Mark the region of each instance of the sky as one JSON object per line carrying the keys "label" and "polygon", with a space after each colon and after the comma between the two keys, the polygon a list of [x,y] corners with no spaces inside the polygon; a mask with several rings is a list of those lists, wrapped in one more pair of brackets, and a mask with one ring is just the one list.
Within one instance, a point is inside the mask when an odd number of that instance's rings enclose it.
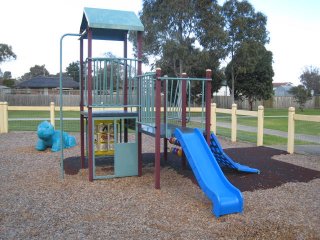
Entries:
{"label": "sky", "polygon": [[[60,68],[59,62],[60,38],[64,33],[78,33],[80,26],[84,7],[91,7],[132,11],[138,14],[142,7],[142,0],[30,0],[26,1],[16,0],[0,0],[1,11],[0,18],[0,43],[10,44],[17,56],[16,60],[0,64],[1,71],[11,71],[13,77],[17,78],[28,72],[31,66],[45,64],[46,69],[52,74],[58,73]],[[320,0],[249,0],[256,10],[265,14],[268,18],[267,27],[271,42],[265,47],[273,53],[273,67],[275,74],[273,82],[291,82],[295,85],[299,85],[299,78],[305,67],[312,65],[320,68]],[[63,71],[71,62],[79,60],[79,42],[76,37],[68,37],[63,39]],[[123,43],[100,41],[95,41],[93,45],[93,56],[98,57],[109,51],[118,56],[122,56]],[[132,44],[128,46],[128,57],[132,56]],[[225,0],[219,0],[220,4]]]}

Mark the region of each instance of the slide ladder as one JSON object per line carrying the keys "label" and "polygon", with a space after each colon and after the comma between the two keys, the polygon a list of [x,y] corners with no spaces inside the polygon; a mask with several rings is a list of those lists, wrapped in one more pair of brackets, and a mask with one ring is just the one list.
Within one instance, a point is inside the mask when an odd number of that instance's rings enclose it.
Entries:
{"label": "slide ladder", "polygon": [[236,213],[241,213],[243,210],[243,198],[241,192],[226,179],[215,158],[199,129],[187,130],[181,130],[177,128],[175,131],[175,136],[180,143],[198,182],[200,187],[213,204],[213,214],[217,217],[227,214]]}
{"label": "slide ladder", "polygon": [[214,133],[211,133],[210,138],[210,148],[215,158],[218,162],[221,167],[226,167],[238,170],[238,171],[252,173],[258,173],[259,175],[260,171],[259,170],[245,165],[241,165],[241,164],[234,161],[224,152],[217,138]]}

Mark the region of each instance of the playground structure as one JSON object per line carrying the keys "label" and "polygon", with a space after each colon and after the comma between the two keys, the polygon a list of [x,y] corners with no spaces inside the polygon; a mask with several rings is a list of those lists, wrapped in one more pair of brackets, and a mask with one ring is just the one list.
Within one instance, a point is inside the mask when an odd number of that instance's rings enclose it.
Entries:
{"label": "playground structure", "polygon": [[[240,191],[230,184],[222,172],[209,146],[212,144],[210,132],[211,90],[211,70],[206,70],[204,78],[191,78],[184,74],[179,77],[163,77],[159,68],[155,72],[142,74],[142,41],[143,25],[133,12],[102,9],[85,8],[79,34],[67,34],[63,36],[80,36],[80,93],[81,167],[85,168],[85,160],[88,160],[89,181],[107,178],[142,175],[142,134],[153,136],[155,140],[155,161],[154,166],[155,188],[160,190],[160,169],[161,139],[163,139],[163,147],[164,158],[167,159],[168,141],[171,137],[175,136],[181,144],[184,154],[182,154],[182,166],[186,167],[186,157],[201,188],[213,203],[213,212],[217,217],[228,213],[243,212],[243,199]],[[92,52],[93,39],[123,41],[123,58],[92,58]],[[137,31],[137,53],[138,59],[127,59],[127,37],[128,31]],[[195,117],[190,114],[190,101],[196,94],[201,96],[200,105],[202,110],[199,116]],[[113,162],[113,173],[101,174],[97,173],[97,166],[104,160]],[[60,126],[63,131],[62,98],[62,93],[60,92]],[[63,149],[61,149],[61,172],[63,177],[64,171],[63,162],[64,158]],[[84,61],[84,39],[87,39],[87,59]],[[60,91],[63,86],[60,77]]]}

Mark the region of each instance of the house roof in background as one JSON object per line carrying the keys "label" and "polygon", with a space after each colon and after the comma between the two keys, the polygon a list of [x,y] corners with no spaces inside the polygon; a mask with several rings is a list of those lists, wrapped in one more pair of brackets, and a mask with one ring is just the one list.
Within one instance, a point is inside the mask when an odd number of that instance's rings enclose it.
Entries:
{"label": "house roof in background", "polygon": [[[124,41],[125,38],[128,31],[144,31],[144,27],[140,20],[134,12],[128,11],[112,10],[108,9],[90,8],[85,7],[83,12],[83,16],[80,28],[80,34],[82,34],[88,27],[92,29],[92,35],[93,39],[108,40]],[[87,38],[87,33],[84,37]]]}
{"label": "house roof in background", "polygon": [[[39,76],[38,76],[22,82],[16,85],[16,88],[60,88],[60,77]],[[79,87],[79,83],[73,80],[72,78],[68,77],[63,77],[63,82],[62,80],[63,88],[71,88],[78,89]]]}
{"label": "house roof in background", "polygon": [[277,83],[272,83],[273,85],[273,87],[287,86],[291,86],[293,84],[290,82],[275,82]]}

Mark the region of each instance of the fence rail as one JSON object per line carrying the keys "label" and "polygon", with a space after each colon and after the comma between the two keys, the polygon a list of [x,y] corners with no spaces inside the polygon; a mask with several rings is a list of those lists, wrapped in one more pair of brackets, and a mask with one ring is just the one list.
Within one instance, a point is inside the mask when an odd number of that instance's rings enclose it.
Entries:
{"label": "fence rail", "polygon": [[[47,120],[58,127],[60,119],[54,115],[61,109],[52,102],[47,106],[11,106],[4,102],[0,102],[0,133],[6,133],[10,130],[31,130],[30,125],[35,131],[37,125],[40,121]],[[242,130],[243,125],[238,125],[237,122],[242,117],[256,118],[257,122],[254,121],[256,128],[247,131],[257,133],[256,143],[258,147],[264,145],[264,134],[270,135],[277,134],[266,132],[271,129],[264,129],[264,106],[259,106],[257,111],[249,111],[238,109],[236,104],[233,104],[232,109],[217,108],[217,103],[211,103],[211,131],[217,134],[217,127],[223,128],[227,125],[228,130],[231,135],[230,137],[233,142],[237,142],[237,130],[244,131],[247,130]],[[294,153],[294,146],[301,143],[295,143],[295,140],[300,140],[305,141],[300,137],[299,128],[296,124],[296,121],[304,125],[308,122],[320,123],[320,115],[304,115],[295,113],[295,108],[290,107],[288,113],[288,132],[281,132],[284,134],[283,138],[288,137],[287,144],[287,152]],[[69,112],[64,120],[67,120],[71,130],[67,131],[79,131],[79,121],[75,112],[79,112],[80,110],[79,106],[64,106],[62,111]],[[203,109],[199,107],[193,107],[189,110],[196,115],[192,115],[197,119],[197,114],[202,113]],[[317,145],[320,144],[319,135],[314,135],[310,141]],[[27,111],[31,113],[22,114],[15,113],[17,111]],[[318,129],[320,125],[313,125],[314,129]],[[297,128],[298,134],[295,135],[295,128]],[[133,107],[132,111],[137,111],[137,109]],[[117,110],[117,108],[113,108],[110,110]],[[222,123],[226,125],[223,126],[219,125]],[[242,134],[239,138],[243,139]],[[216,115],[220,113],[220,117]],[[223,119],[223,123],[219,121]],[[164,110],[162,106],[161,111]],[[280,116],[285,118],[287,116]],[[27,123],[28,120],[31,124]]]}
{"label": "fence rail", "polygon": [[[8,102],[9,106],[48,106],[52,101],[56,105],[60,105],[59,95],[57,91],[52,91],[46,95],[41,92],[30,92],[29,94],[25,94],[20,91],[15,94],[5,93],[0,93],[0,101],[4,102]],[[293,97],[272,97],[274,98],[264,101],[255,101],[252,108],[258,110],[258,106],[262,105],[266,108],[274,108],[276,109],[293,107],[298,108],[298,105],[294,101]],[[64,105],[69,106],[78,106],[80,101],[79,90],[70,90],[63,93],[63,101]],[[232,106],[231,96],[213,96],[213,102],[220,108],[227,109]],[[320,108],[320,96],[313,96],[311,100],[307,101],[305,108],[307,109]],[[246,100],[244,101],[236,101],[237,109],[249,109],[249,104]],[[195,101],[191,102],[190,105],[194,107],[198,106],[196,99]]]}
{"label": "fence rail", "polygon": [[298,114],[295,113],[295,109],[294,107],[290,107],[289,109],[288,118],[288,138],[287,151],[288,153],[293,154],[294,152],[294,148],[295,142],[294,144],[295,138],[295,121],[301,121],[316,122],[320,123],[320,116],[318,116],[314,115],[314,116]]}
{"label": "fence rail", "polygon": [[226,109],[218,108],[216,107],[216,103],[212,103],[211,106],[211,131],[213,131],[216,135],[217,129],[217,118],[216,113],[220,113],[229,114],[231,115],[231,140],[232,142],[236,142],[237,138],[237,115],[241,115],[248,116],[257,117],[257,146],[262,146],[263,144],[263,136],[264,112],[264,108],[263,106],[259,106],[257,111],[249,111],[239,110],[238,111],[236,103],[232,105],[232,109]]}

